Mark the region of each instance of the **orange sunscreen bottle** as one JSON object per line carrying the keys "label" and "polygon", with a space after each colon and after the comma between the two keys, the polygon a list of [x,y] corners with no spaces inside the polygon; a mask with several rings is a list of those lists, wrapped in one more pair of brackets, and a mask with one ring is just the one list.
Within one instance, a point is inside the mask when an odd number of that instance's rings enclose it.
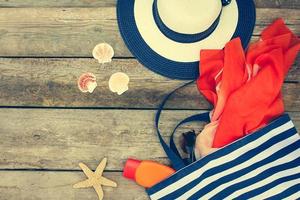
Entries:
{"label": "orange sunscreen bottle", "polygon": [[133,180],[138,184],[146,188],[149,188],[162,181],[170,176],[175,173],[175,170],[167,166],[151,161],[141,161],[133,159],[128,159],[125,165],[123,175],[126,178]]}

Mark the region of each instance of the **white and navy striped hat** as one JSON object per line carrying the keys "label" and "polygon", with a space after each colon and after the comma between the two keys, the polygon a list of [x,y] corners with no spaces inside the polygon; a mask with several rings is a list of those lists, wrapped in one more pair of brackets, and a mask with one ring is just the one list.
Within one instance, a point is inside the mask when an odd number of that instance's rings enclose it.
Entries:
{"label": "white and navy striped hat", "polygon": [[228,41],[235,37],[240,37],[244,48],[248,45],[250,39],[255,25],[255,6],[253,0],[118,0],[117,9],[117,13],[119,28],[122,36],[127,46],[134,56],[144,65],[148,68],[160,74],[171,78],[182,79],[196,79],[199,74],[199,53],[201,49],[222,49]]}

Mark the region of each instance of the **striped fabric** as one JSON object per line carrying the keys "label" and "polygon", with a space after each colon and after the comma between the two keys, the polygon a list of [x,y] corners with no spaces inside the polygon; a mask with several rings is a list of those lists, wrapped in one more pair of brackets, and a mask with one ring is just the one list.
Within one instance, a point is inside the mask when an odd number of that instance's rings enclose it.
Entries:
{"label": "striped fabric", "polygon": [[300,199],[300,138],[292,122],[287,114],[285,114],[264,128],[241,139],[217,151],[178,171],[173,175],[162,182],[147,190],[149,195],[152,200],[160,199],[173,200],[177,199],[181,200],[192,199],[244,199],[273,199],[277,200],[284,199]]}

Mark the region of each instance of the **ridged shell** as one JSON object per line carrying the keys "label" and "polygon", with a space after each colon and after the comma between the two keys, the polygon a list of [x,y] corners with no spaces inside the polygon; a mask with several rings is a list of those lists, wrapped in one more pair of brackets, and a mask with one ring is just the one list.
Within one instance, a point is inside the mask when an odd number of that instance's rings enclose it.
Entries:
{"label": "ridged shell", "polygon": [[123,94],[125,92],[129,89],[128,86],[130,80],[128,75],[124,73],[121,72],[117,72],[110,77],[109,82],[109,87],[111,91],[118,94],[119,95]]}
{"label": "ridged shell", "polygon": [[78,80],[78,88],[79,88],[81,92],[85,93],[90,92],[88,93],[92,93],[97,86],[96,80],[96,76],[94,74],[90,73],[85,73],[81,75]]}
{"label": "ridged shell", "polygon": [[98,60],[98,62],[103,64],[104,63],[111,62],[114,55],[114,51],[110,44],[105,43],[101,43],[97,45],[96,45],[94,49],[93,50],[93,57]]}

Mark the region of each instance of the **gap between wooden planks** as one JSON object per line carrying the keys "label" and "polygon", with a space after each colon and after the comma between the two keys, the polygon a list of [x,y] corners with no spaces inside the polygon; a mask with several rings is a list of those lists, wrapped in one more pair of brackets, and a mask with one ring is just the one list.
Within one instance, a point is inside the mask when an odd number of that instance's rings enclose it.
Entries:
{"label": "gap between wooden planks", "polygon": [[[116,57],[132,57],[125,45],[119,33],[116,18],[116,9],[113,7],[101,7],[99,8],[8,8],[0,8],[0,47],[0,56],[27,57],[91,57],[91,52],[95,45],[101,42],[109,42],[114,48]],[[275,9],[257,8],[257,20],[254,35],[258,36],[262,30],[274,20],[279,17],[283,17],[289,26],[296,34],[300,34],[300,10],[294,9]],[[254,37],[255,40],[259,38]]]}

